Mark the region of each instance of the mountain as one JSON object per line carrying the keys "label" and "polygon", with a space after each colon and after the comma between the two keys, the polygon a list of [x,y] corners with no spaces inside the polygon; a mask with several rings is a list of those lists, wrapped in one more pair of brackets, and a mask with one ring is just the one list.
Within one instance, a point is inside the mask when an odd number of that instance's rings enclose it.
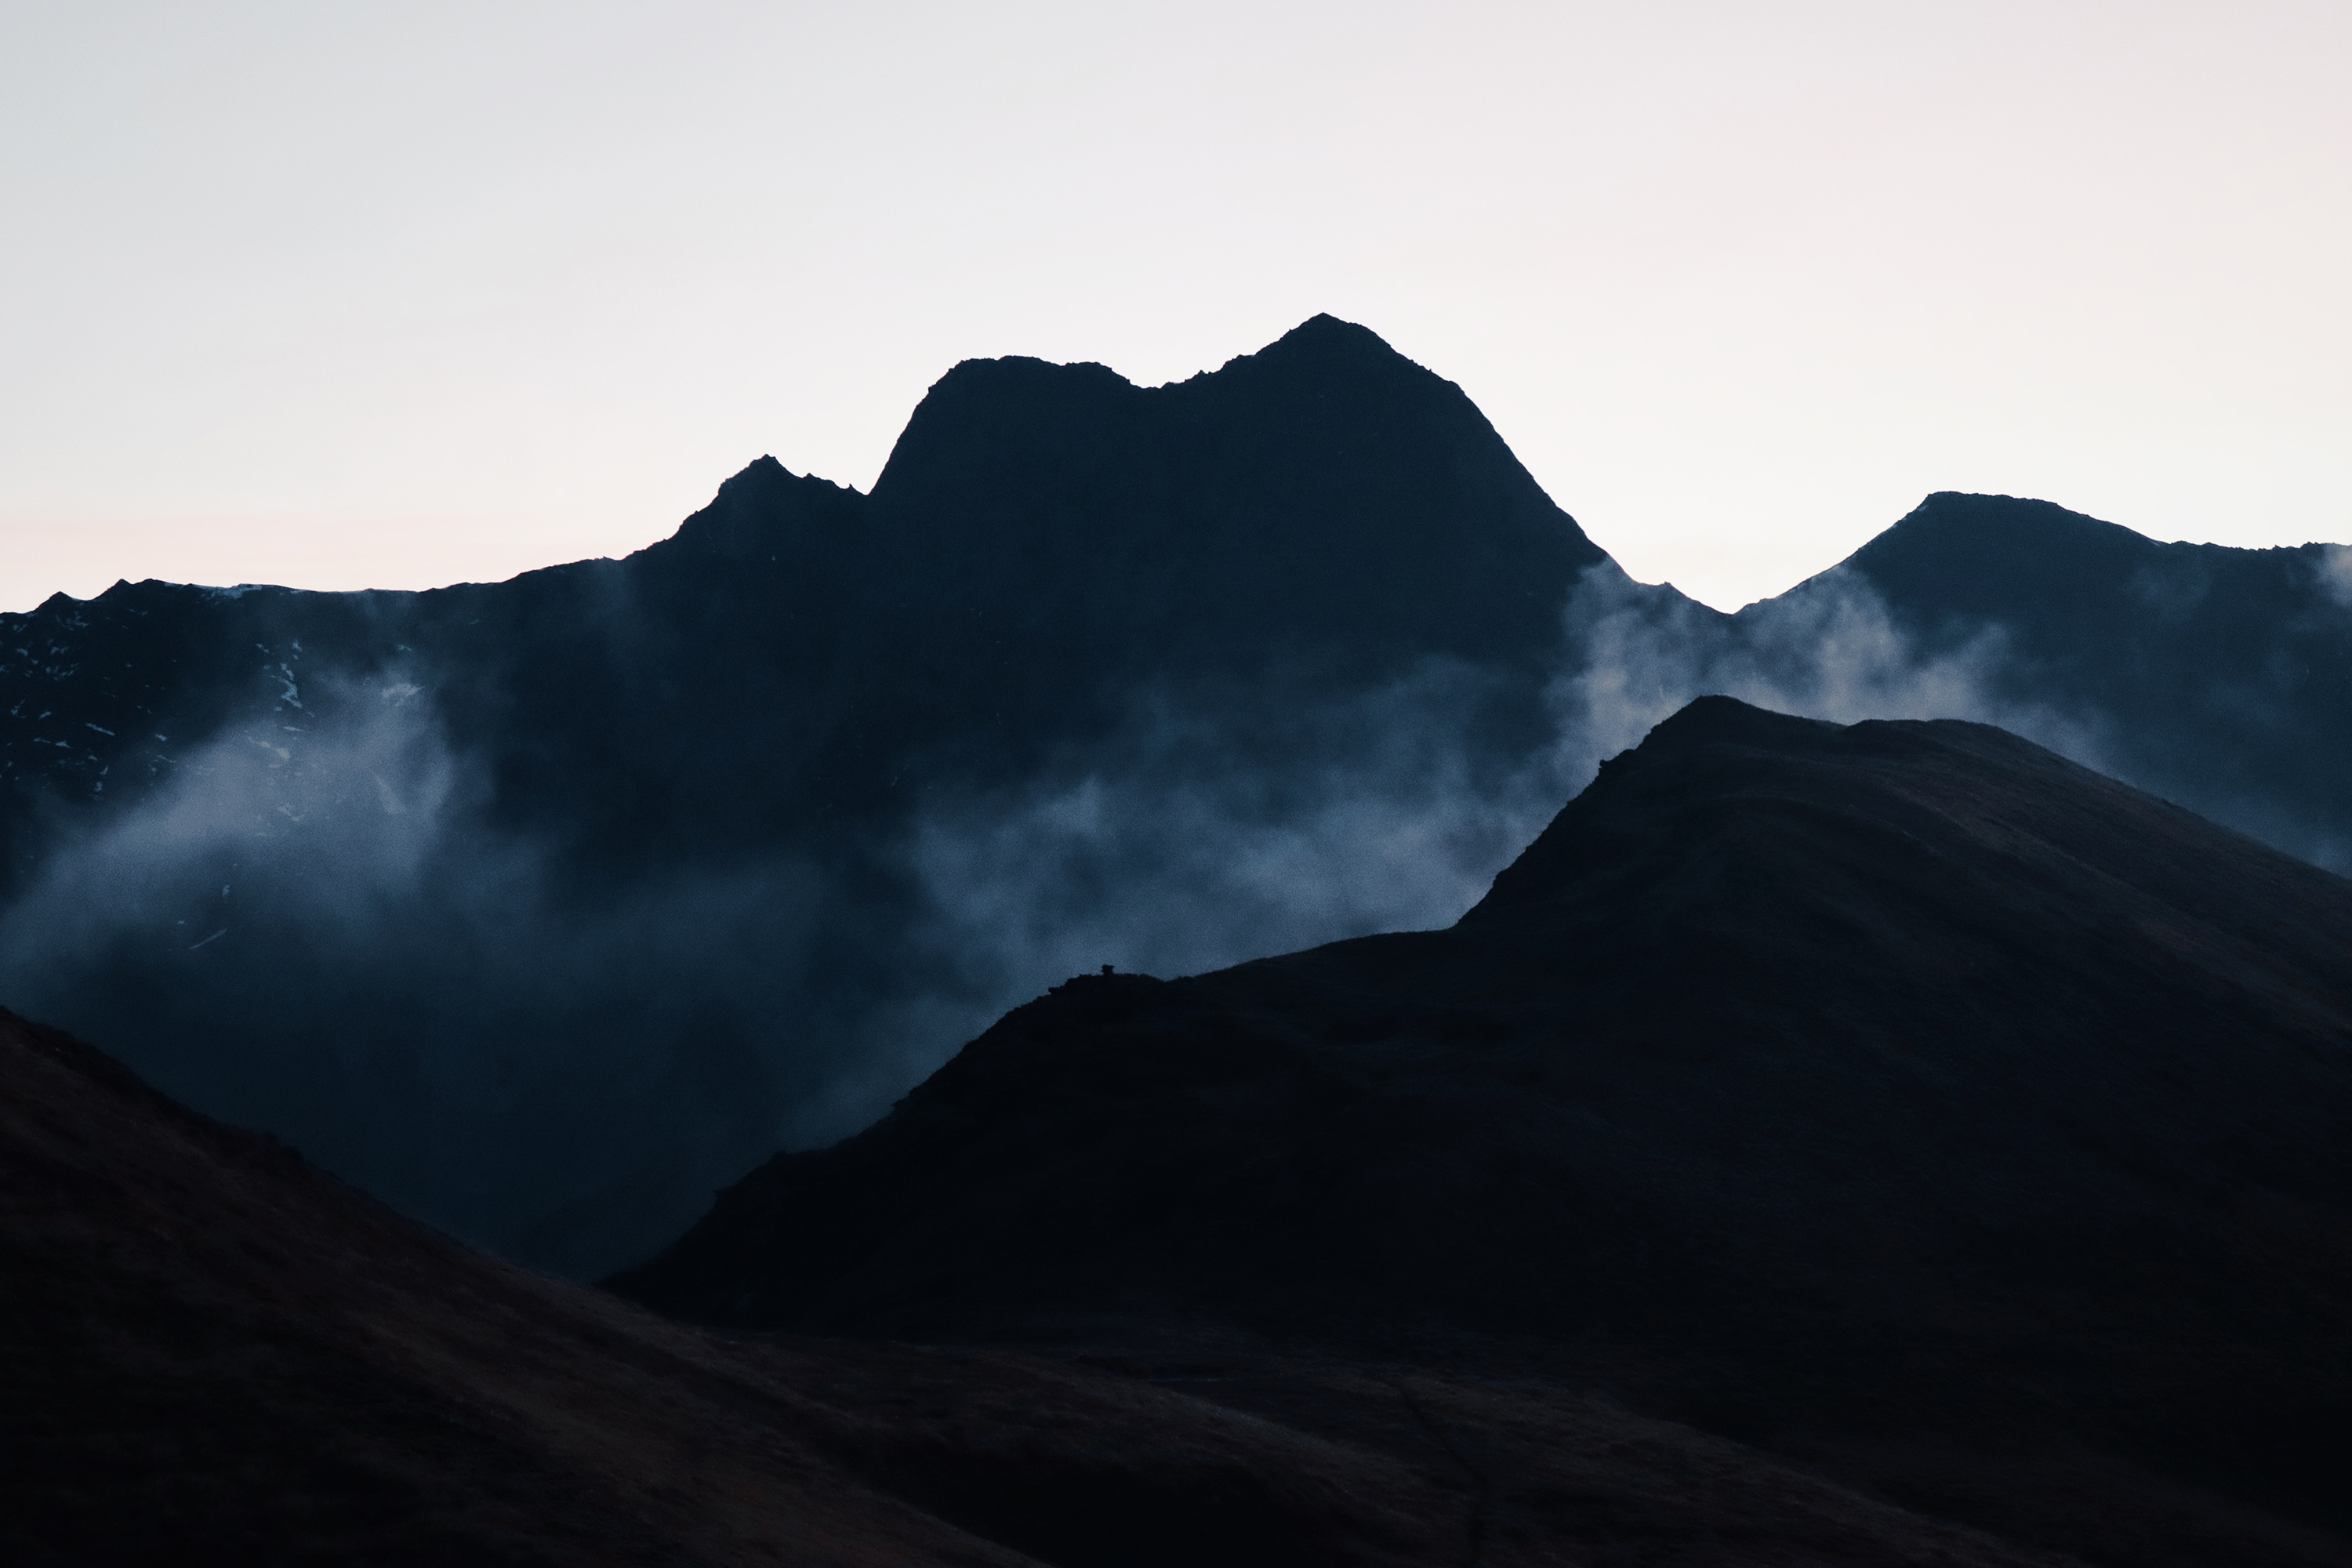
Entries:
{"label": "mountain", "polygon": [[1463,392],[1356,326],[1318,316],[1258,353],[1176,384],[1138,388],[1103,367],[1005,359],[957,365],[922,399],[870,495],[756,461],[667,539],[633,555],[411,595],[134,584],[0,619],[0,999],[100,1043],[199,1110],[278,1134],[369,1192],[509,1257],[585,1279],[646,1254],[778,1144],[821,1146],[863,1127],[992,1018],[1076,969],[1209,972],[1256,954],[1453,921],[1597,764],[1702,692],[1829,719],[1964,717],[2000,724],[2328,866],[2352,838],[2345,682],[2352,611],[2336,601],[2334,546],[2262,553],[2163,544],[2035,502],[1939,496],[1837,570],[1734,617],[1627,578],[1540,489]]}
{"label": "mountain", "polygon": [[1471,1557],[1495,1565],[1590,1560],[1722,1560],[1718,1544],[1817,1563],[2027,1568],[2052,1561],[1883,1504],[1725,1442],[1555,1390],[1229,1350],[1213,1363],[1136,1351],[1117,1363],[915,1346],[709,1335],[489,1259],[383,1207],[269,1141],[192,1114],[70,1037],[0,1016],[0,1558],[25,1566],[115,1564],[810,1565],[967,1568],[1313,1564],[1390,1568]]}
{"label": "mountain", "polygon": [[1293,1354],[1377,1359],[1590,1392],[2017,1544],[2113,1565],[2352,1563],[2352,885],[1991,727],[1951,721],[1827,724],[1712,698],[1692,703],[1601,772],[1453,927],[1348,941],[1185,979],[1085,976],[1006,1016],[866,1131],[827,1149],[780,1154],[724,1194],[698,1226],[613,1287],[665,1312],[735,1328],[1080,1346],[1157,1334],[1258,1336]]}
{"label": "mountain", "polygon": [[[1446,764],[1493,772],[1542,743],[1559,605],[1600,552],[1538,488],[1462,393],[1356,327],[1318,317],[1262,353],[1177,385],[1138,389],[1101,367],[1012,360],[961,364],[930,391],[869,497],[755,462],[667,540],[634,555],[415,595],[131,584],[0,622],[0,767],[15,794],[0,822],[9,870],[0,982],[16,1005],[110,1043],[164,1088],[215,1113],[284,1135],[375,1193],[520,1258],[585,1273],[643,1253],[783,1135],[849,1131],[1015,994],[1040,965],[992,946],[1001,921],[964,917],[939,864],[1034,798],[1109,772],[1213,791],[1260,781],[1244,811],[1276,834],[1318,803],[1298,782],[1374,774],[1397,731],[1393,689],[1408,687]],[[1393,895],[1306,916],[1318,935],[1374,929],[1401,918]],[[1208,931],[1211,956],[1242,957],[1262,933]],[[1077,868],[1097,900],[1113,881]]]}
{"label": "mountain", "polygon": [[[758,460],[667,540],[634,555],[421,594],[330,594],[123,584],[85,605],[59,595],[0,631],[10,652],[0,771],[95,803],[146,794],[170,774],[171,752],[232,721],[292,734],[319,707],[302,685],[410,668],[432,679],[457,744],[488,748],[499,808],[610,858],[737,853],[745,841],[801,832],[786,805],[856,816],[966,779],[921,777],[923,763],[1016,763],[1121,721],[1138,685],[1286,683],[1281,696],[1376,684],[1434,658],[1546,674],[1556,661],[1559,606],[1601,552],[1538,489],[1459,389],[1402,358],[1366,330],[1318,316],[1263,352],[1179,384],[1139,389],[1103,367],[1009,359],[956,366],[918,407],[870,498]],[[730,769],[677,766],[697,745],[760,773],[767,790],[747,793]]]}
{"label": "mountain", "polygon": [[1927,501],[1830,573],[1785,596],[1795,602],[1857,580],[1868,585],[1927,657],[1980,644],[1986,682],[2009,702],[2058,707],[2084,729],[2084,741],[2106,769],[2339,871],[2352,868],[2352,553],[2332,543],[2252,551],[2209,544],[2165,543],[2042,501],[1943,493]]}

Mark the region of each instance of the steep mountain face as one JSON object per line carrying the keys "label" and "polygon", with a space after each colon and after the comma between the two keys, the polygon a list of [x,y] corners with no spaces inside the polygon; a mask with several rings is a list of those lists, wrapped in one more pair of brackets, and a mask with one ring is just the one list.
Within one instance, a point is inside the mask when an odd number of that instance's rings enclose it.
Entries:
{"label": "steep mountain face", "polygon": [[861,1565],[1019,1568],[1218,1563],[1381,1568],[1469,1559],[1499,1565],[1657,1559],[2030,1568],[2051,1560],[1864,1497],[1724,1442],[1566,1392],[1381,1366],[1294,1363],[1249,1346],[1085,1360],[701,1333],[476,1255],[320,1173],[282,1146],[189,1113],[73,1039],[0,1016],[0,1559],[29,1568],[88,1564]]}
{"label": "steep mountain face", "polygon": [[1705,699],[1612,763],[1452,929],[1359,939],[1188,979],[1086,977],[1007,1016],[870,1130],[829,1150],[776,1155],[667,1251],[613,1284],[667,1312],[744,1328],[1084,1343],[1163,1327],[1554,1381],[1721,1433],[1899,1502],[2033,1546],[2111,1564],[2352,1563],[2352,885],[1987,726],[1948,721],[1830,725]]}

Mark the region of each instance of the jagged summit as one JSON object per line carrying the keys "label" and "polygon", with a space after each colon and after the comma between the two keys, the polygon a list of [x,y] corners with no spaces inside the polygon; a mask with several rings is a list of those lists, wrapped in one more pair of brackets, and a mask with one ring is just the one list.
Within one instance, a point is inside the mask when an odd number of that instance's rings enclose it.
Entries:
{"label": "jagged summit", "polygon": [[1227,369],[1248,361],[1318,363],[1326,366],[1366,366],[1396,363],[1413,364],[1371,329],[1324,313],[1317,313],[1254,355],[1239,356],[1226,363]]}
{"label": "jagged summit", "polygon": [[664,566],[682,557],[709,556],[737,563],[762,563],[772,555],[780,566],[788,558],[794,573],[811,571],[812,531],[819,536],[854,530],[862,519],[863,496],[853,489],[814,476],[794,474],[772,455],[760,458],[723,482],[710,503],[686,520],[671,537],[636,552],[631,559]]}

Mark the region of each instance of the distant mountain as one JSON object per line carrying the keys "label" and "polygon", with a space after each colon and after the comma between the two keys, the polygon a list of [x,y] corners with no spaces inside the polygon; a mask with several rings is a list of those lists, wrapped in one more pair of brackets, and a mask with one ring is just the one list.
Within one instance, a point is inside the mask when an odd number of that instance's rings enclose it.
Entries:
{"label": "distant mountain", "polygon": [[1084,976],[1006,1016],[867,1131],[825,1150],[780,1154],[728,1192],[692,1232],[613,1286],[667,1312],[736,1328],[1086,1346],[1168,1334],[1264,1336],[1296,1353],[1400,1362],[1581,1389],[1724,1435],[1874,1495],[2074,1561],[2137,1565],[2352,1563],[2352,885],[1990,727],[1953,721],[1833,724],[1700,700],[1610,763],[1451,929],[1356,939],[1187,979]]}
{"label": "distant mountain", "polygon": [[1791,603],[1835,591],[1845,578],[1867,584],[1926,658],[1979,644],[1985,682],[2000,700],[2053,708],[2076,721],[2101,764],[2159,793],[2337,870],[2352,870],[2352,550],[2324,542],[2263,550],[2158,542],[2040,500],[1937,494],[1835,569],[1783,596]]}
{"label": "distant mountain", "polygon": [[0,998],[104,1044],[191,1104],[279,1135],[372,1192],[518,1259],[585,1277],[645,1254],[777,1144],[820,1145],[863,1126],[999,1012],[1080,968],[1201,971],[1332,939],[1450,922],[1599,763],[1701,692],[1834,719],[1953,716],[2001,723],[2328,865],[2345,864],[2346,609],[2329,546],[2261,553],[2163,545],[2035,503],[1940,496],[1841,569],[1734,617],[1626,578],[1539,489],[1463,393],[1357,327],[1318,316],[1265,350],[1178,384],[1139,389],[1102,367],[1012,359],[960,364],[929,391],[869,496],[758,461],[666,541],[635,554],[414,595],[136,584],[0,620]]}
{"label": "distant mountain", "polygon": [[1780,595],[1725,617],[1675,596],[1635,594],[1605,574],[1591,574],[1570,605],[1580,679],[1596,689],[1582,712],[1623,744],[1695,695],[1725,691],[1780,710],[1843,721],[1874,717],[1959,717],[1996,722],[2330,868],[2352,871],[2352,551],[2326,542],[2259,551],[2159,542],[2043,501],[1939,492],[1843,563]]}
{"label": "distant mountain", "polygon": [[1871,1500],[1725,1442],[1565,1392],[1391,1367],[1293,1362],[1246,1345],[1163,1353],[1139,1345],[1112,1364],[905,1346],[706,1335],[477,1255],[362,1196],[269,1141],[192,1115],[73,1039],[0,1016],[0,1560],[26,1568],[202,1563],[678,1568],[757,1563],[957,1568],[1320,1564],[1381,1568],[1464,1559],[1525,1565],[1643,1553],[1702,1558],[1724,1540],[1821,1564],[2024,1568],[2047,1560]]}

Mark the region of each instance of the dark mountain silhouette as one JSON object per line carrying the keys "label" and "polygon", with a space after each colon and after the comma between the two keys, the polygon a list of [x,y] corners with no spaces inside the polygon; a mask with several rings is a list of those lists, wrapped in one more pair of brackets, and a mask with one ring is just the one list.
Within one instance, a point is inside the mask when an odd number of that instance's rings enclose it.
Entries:
{"label": "dark mountain silhouette", "polygon": [[1265,350],[1181,384],[1139,389],[1102,367],[1011,359],[960,364],[929,392],[869,496],[758,461],[667,540],[634,555],[412,595],[131,584],[0,620],[0,996],[105,1046],[200,1110],[275,1132],[374,1194],[513,1258],[585,1277],[646,1254],[778,1143],[823,1144],[864,1124],[1002,1009],[1082,964],[1192,972],[1343,937],[1451,921],[1592,767],[1697,693],[1718,689],[1831,718],[1963,715],[1999,721],[2325,864],[2352,837],[2343,683],[2352,613],[2335,601],[2332,547],[2262,553],[2164,545],[2034,503],[1941,496],[1838,571],[1735,618],[1627,579],[1543,493],[1461,391],[1350,324],[1318,316]]}
{"label": "dark mountain silhouette", "polygon": [[1718,1439],[1559,1390],[1394,1367],[1287,1361],[1261,1351],[1055,1361],[996,1352],[701,1333],[473,1253],[320,1173],[282,1146],[186,1112],[103,1056],[63,1036],[0,1014],[0,1556],[12,1564],[859,1564],[970,1568],[1433,1563],[1666,1560],[2031,1568],[2053,1560],[1885,1505]]}
{"label": "dark mountain silhouette", "polygon": [[[423,594],[331,594],[123,584],[87,604],[58,595],[29,616],[5,617],[12,680],[0,748],[9,775],[100,799],[139,795],[169,773],[171,748],[238,720],[280,726],[312,710],[285,691],[304,676],[412,668],[434,678],[456,742],[488,752],[499,812],[614,856],[739,854],[747,842],[803,833],[803,809],[869,816],[932,786],[965,790],[975,755],[1002,766],[1121,720],[1137,687],[1218,679],[1223,699],[1375,684],[1435,657],[1544,675],[1556,666],[1559,608],[1582,570],[1605,558],[1534,483],[1461,391],[1399,356],[1366,330],[1318,316],[1266,350],[1179,384],[1139,389],[1103,367],[1012,359],[961,364],[930,390],[868,498],[760,459],[666,541],[621,562],[591,562]],[[726,767],[679,767],[679,747],[717,751]]]}
{"label": "dark mountain silhouette", "polygon": [[1999,633],[1983,674],[1999,693],[2017,701],[2056,706],[2081,719],[2109,770],[2338,870],[2352,869],[2352,553],[2329,543],[2262,550],[2158,542],[2041,500],[1938,493],[1832,572],[1786,596],[1798,601],[1843,578],[1866,582],[1927,655]]}
{"label": "dark mountain silhouette", "polygon": [[613,1286],[669,1313],[736,1328],[1084,1345],[1160,1333],[1260,1335],[1295,1353],[1385,1359],[1593,1391],[2010,1541],[2105,1564],[2352,1563],[2352,885],[1990,727],[1952,721],[1832,724],[1701,700],[1614,759],[1452,929],[1358,939],[1187,979],[1087,976],[1010,1014],[869,1130],[831,1149],[779,1155],[728,1192],[693,1231]]}
{"label": "dark mountain silhouette", "polygon": [[[919,931],[931,911],[908,849],[927,815],[1146,752],[1155,778],[1268,779],[1254,812],[1279,820],[1296,778],[1350,769],[1391,728],[1365,700],[1419,670],[1443,676],[1439,738],[1502,766],[1542,742],[1564,598],[1600,552],[1543,494],[1463,394],[1357,328],[1323,317],[1214,374],[1141,390],[1100,367],[1010,360],[960,365],[925,398],[870,498],[758,461],[668,540],[632,556],[415,595],[205,590],[148,582],[0,620],[0,761],[18,795],[1,821],[23,924],[12,999],[115,1046],[164,1087],[226,1117],[278,1131],[374,1192],[520,1257],[577,1270],[611,1267],[675,1231],[862,1049],[943,1050],[995,1010],[1006,977]],[[916,998],[954,1019],[929,1047],[877,1012]]]}

